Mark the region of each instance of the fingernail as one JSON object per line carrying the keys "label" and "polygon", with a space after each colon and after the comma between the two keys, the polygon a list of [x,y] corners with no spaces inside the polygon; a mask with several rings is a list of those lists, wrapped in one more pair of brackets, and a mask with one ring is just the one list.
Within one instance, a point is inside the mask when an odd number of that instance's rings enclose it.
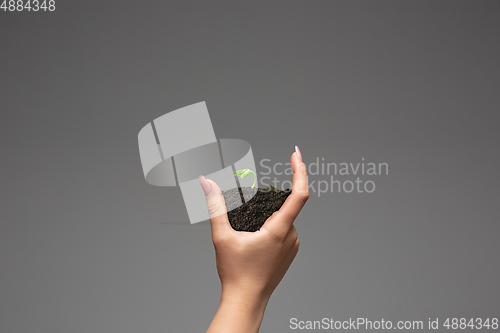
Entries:
{"label": "fingernail", "polygon": [[302,161],[302,156],[300,150],[298,146],[295,146],[295,151],[299,159]]}
{"label": "fingernail", "polygon": [[210,183],[206,180],[204,176],[200,175],[199,178],[200,184],[204,192],[205,196],[207,196],[211,193],[212,189]]}

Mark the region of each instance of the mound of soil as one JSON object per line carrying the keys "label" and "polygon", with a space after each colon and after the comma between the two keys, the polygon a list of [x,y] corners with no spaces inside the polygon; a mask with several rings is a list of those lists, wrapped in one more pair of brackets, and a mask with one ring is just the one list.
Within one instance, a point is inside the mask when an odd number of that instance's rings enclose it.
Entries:
{"label": "mound of soil", "polygon": [[[254,232],[260,229],[264,223],[274,212],[278,211],[292,191],[290,190],[284,191],[271,187],[265,189],[259,188],[240,187],[221,192],[226,202],[226,206],[228,211],[228,218],[231,225],[236,231],[245,231]],[[240,200],[244,201],[243,197],[250,197],[254,192],[255,194],[251,200],[238,207]]]}

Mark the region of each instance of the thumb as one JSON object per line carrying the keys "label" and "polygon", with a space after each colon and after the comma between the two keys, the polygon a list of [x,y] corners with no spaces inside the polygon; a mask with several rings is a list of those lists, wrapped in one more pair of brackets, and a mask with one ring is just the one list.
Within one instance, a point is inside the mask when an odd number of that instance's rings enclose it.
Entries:
{"label": "thumb", "polygon": [[205,179],[205,177],[201,176],[199,178],[200,184],[203,189],[206,198],[210,221],[211,221],[212,236],[213,240],[225,235],[233,230],[228,220],[226,207],[223,195],[218,185],[214,181]]}

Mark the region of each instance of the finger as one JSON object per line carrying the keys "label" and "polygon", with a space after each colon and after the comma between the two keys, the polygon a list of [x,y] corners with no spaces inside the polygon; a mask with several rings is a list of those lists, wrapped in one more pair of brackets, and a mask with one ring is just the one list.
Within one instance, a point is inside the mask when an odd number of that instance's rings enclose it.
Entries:
{"label": "finger", "polygon": [[281,220],[287,223],[292,224],[304,205],[307,201],[309,197],[307,169],[305,164],[303,162],[300,154],[300,150],[296,146],[296,152],[292,154],[290,161],[291,161],[293,172],[293,179],[292,192],[280,209],[277,217]]}
{"label": "finger", "polygon": [[202,187],[205,194],[209,216],[211,224],[212,237],[214,241],[215,241],[223,237],[233,230],[228,220],[226,207],[223,195],[218,185],[214,181],[205,179],[202,175],[199,178],[201,187]]}
{"label": "finger", "polygon": [[271,232],[276,234],[280,234],[284,236],[288,233],[290,226],[292,226],[295,219],[309,197],[307,172],[306,167],[301,158],[300,151],[296,148],[298,152],[292,153],[291,160],[292,168],[294,173],[293,180],[292,192],[278,212],[275,212],[265,223],[262,228],[266,229]]}

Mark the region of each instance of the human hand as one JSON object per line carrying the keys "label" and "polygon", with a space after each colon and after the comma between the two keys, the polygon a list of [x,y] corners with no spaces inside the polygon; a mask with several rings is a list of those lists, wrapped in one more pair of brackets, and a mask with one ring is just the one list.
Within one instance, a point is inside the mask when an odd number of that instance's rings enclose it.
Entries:
{"label": "human hand", "polygon": [[[207,180],[200,175],[200,182],[205,193],[211,222],[212,238],[216,253],[216,263],[222,287],[221,305],[230,303],[233,308],[243,305],[242,309],[253,309],[252,318],[262,320],[263,313],[269,298],[285,274],[296,255],[299,247],[299,240],[293,222],[309,197],[306,165],[303,163],[298,147],[290,159],[294,173],[293,180],[292,192],[279,211],[274,213],[257,232],[249,232],[235,231],[231,226],[228,220],[225,203],[220,189],[214,181]],[[228,332],[232,332],[224,320],[224,326]],[[211,329],[217,318],[217,314],[212,324]],[[239,332],[244,332],[240,325]],[[256,331],[249,328],[248,332]]]}

